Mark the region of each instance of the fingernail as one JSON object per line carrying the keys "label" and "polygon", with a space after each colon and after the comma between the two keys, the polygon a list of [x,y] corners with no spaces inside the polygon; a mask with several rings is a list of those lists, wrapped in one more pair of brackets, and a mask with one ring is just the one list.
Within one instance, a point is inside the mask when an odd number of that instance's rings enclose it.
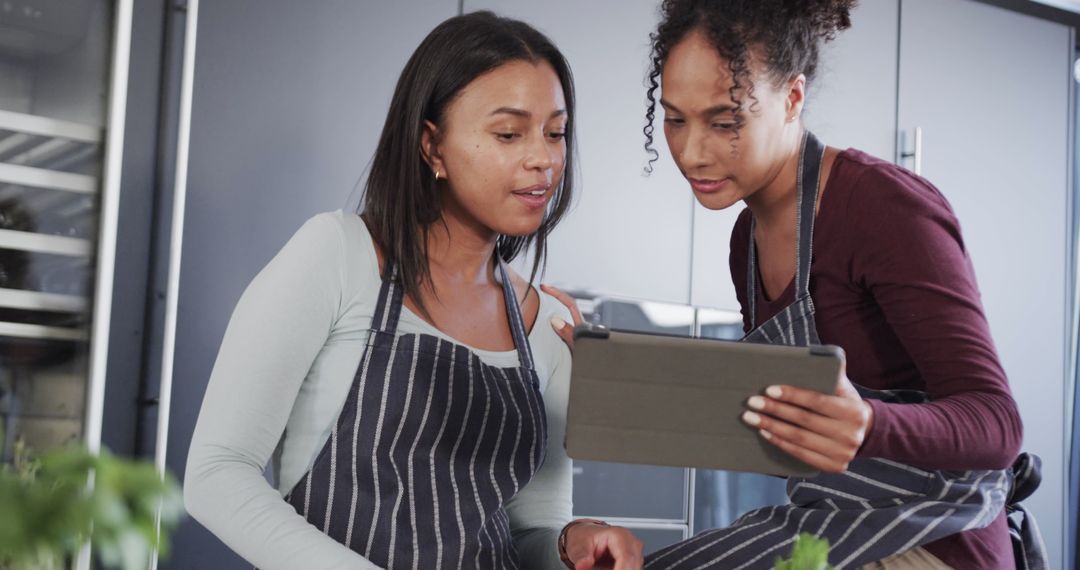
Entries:
{"label": "fingernail", "polygon": [[773,398],[781,398],[783,394],[782,389],[778,386],[770,386],[764,391],[767,395]]}
{"label": "fingernail", "polygon": [[772,435],[771,433],[765,430],[759,430],[759,432],[763,438],[767,440],[771,440],[773,436]]}
{"label": "fingernail", "polygon": [[765,399],[759,396],[753,396],[748,399],[747,404],[749,407],[758,410],[764,410],[765,404]]}
{"label": "fingernail", "polygon": [[565,327],[567,323],[562,319],[558,317],[552,317],[550,321],[552,325],[556,331],[561,331]]}
{"label": "fingernail", "polygon": [[750,411],[746,411],[742,416],[743,421],[752,426],[756,426],[760,424],[762,418],[757,414]]}

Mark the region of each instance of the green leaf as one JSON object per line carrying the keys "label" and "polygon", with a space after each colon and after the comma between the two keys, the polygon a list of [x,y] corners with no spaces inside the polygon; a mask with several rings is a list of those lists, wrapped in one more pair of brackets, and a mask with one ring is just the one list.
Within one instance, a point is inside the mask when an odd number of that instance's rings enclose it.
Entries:
{"label": "green leaf", "polygon": [[777,558],[774,568],[778,570],[833,570],[828,564],[829,545],[827,540],[818,538],[810,534],[803,533],[796,538],[790,557],[786,559]]}
{"label": "green leaf", "polygon": [[[0,569],[46,570],[63,567],[64,558],[76,555],[84,542],[89,540],[97,557],[105,567],[126,570],[144,568],[154,547],[165,553],[168,549],[168,537],[183,515],[180,487],[169,473],[162,479],[151,462],[117,458],[106,450],[96,455],[81,447],[71,447],[48,452],[36,457],[25,448],[17,446],[15,465],[0,465],[0,542]],[[156,517],[159,504],[161,508],[161,535],[157,533]]]}

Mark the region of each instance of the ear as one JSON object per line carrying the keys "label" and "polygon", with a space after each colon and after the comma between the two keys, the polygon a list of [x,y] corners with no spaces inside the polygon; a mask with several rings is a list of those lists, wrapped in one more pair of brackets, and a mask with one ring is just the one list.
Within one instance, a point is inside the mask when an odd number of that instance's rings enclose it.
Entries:
{"label": "ear", "polygon": [[793,122],[799,119],[803,110],[805,100],[806,76],[800,73],[800,74],[788,81],[785,105],[786,119],[787,122]]}
{"label": "ear", "polygon": [[421,138],[421,146],[420,151],[424,160],[431,168],[433,173],[440,171],[445,178],[446,170],[443,164],[441,156],[438,149],[438,143],[440,136],[439,128],[432,121],[425,121]]}

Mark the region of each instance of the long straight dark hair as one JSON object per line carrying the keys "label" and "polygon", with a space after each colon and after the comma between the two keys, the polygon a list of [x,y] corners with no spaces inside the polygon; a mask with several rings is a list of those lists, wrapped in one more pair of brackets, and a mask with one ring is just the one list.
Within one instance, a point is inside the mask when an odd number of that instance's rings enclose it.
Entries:
{"label": "long straight dark hair", "polygon": [[441,126],[448,106],[463,88],[478,77],[506,63],[514,61],[547,62],[553,67],[561,83],[567,111],[565,170],[538,231],[528,236],[499,236],[495,252],[503,260],[509,262],[535,245],[535,255],[530,281],[534,280],[546,260],[547,236],[567,212],[573,196],[575,98],[571,70],[564,56],[546,36],[525,23],[482,11],[448,19],[430,32],[409,59],[397,83],[366,184],[360,211],[383,255],[398,265],[400,282],[408,295],[426,312],[419,293],[430,276],[427,254],[427,236],[432,225],[440,219],[441,209],[439,191],[432,171],[421,155],[421,143],[425,120]]}

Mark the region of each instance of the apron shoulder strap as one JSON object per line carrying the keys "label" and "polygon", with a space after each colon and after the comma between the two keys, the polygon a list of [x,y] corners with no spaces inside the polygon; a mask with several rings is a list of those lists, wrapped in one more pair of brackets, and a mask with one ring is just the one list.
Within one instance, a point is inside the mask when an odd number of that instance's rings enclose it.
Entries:
{"label": "apron shoulder strap", "polygon": [[757,318],[756,310],[757,300],[757,284],[756,243],[755,244],[756,223],[751,212],[749,236],[749,242],[747,268],[746,293],[750,330],[756,329],[757,324],[756,320]]}
{"label": "apron shoulder strap", "polygon": [[519,303],[516,298],[516,293],[509,278],[504,261],[500,257],[497,262],[496,274],[502,284],[508,319],[521,366],[530,370],[534,369],[533,357]]}
{"label": "apron shoulder strap", "polygon": [[[825,148],[819,139],[807,130],[800,147],[800,156],[796,184],[796,234],[798,241],[796,250],[795,295],[796,300],[809,297],[809,284],[812,261],[814,225],[819,189],[819,183]],[[751,214],[747,269],[746,292],[751,330],[756,329],[757,280],[756,243],[755,244],[756,222]]]}
{"label": "apron shoulder strap", "polygon": [[797,298],[809,296],[809,284],[812,261],[814,227],[819,189],[819,183],[825,148],[819,139],[807,130],[804,137],[797,177],[797,200],[796,233],[798,240],[795,281]]}
{"label": "apron shoulder strap", "polygon": [[396,333],[404,297],[404,289],[401,285],[398,266],[395,262],[387,259],[379,295],[372,322],[372,330],[392,334]]}

